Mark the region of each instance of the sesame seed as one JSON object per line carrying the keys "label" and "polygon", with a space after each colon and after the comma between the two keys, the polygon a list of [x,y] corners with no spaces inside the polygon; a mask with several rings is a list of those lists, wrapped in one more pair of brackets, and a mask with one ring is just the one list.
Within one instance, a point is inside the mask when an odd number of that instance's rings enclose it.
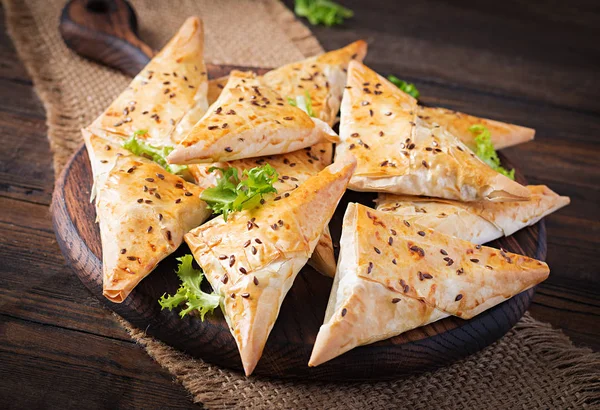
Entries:
{"label": "sesame seed", "polygon": [[166,234],[168,241],[171,241],[172,237],[171,231],[166,231]]}
{"label": "sesame seed", "polygon": [[122,254],[125,254],[126,253],[126,249],[124,248],[120,250],[121,255]]}
{"label": "sesame seed", "polygon": [[154,227],[150,226],[147,228],[147,233],[148,233],[152,232],[153,228]]}
{"label": "sesame seed", "polygon": [[345,308],[343,308],[341,312],[341,316],[344,317],[347,313],[347,309]]}
{"label": "sesame seed", "polygon": [[462,294],[458,294],[455,299],[455,301],[460,301],[463,297],[463,295]]}
{"label": "sesame seed", "polygon": [[163,174],[157,173],[156,175],[159,179],[164,180],[165,176]]}
{"label": "sesame seed", "polygon": [[359,137],[359,134],[355,132],[356,133],[352,133],[351,136],[351,137],[355,138]]}
{"label": "sesame seed", "polygon": [[393,236],[396,236],[397,234],[397,232],[393,229],[390,230],[390,231]]}
{"label": "sesame seed", "polygon": [[216,126],[208,126],[208,128],[207,126],[208,130],[214,130],[220,127]]}
{"label": "sesame seed", "polygon": [[175,201],[176,204],[179,204],[181,202],[181,198],[177,198]]}
{"label": "sesame seed", "polygon": [[235,255],[231,255],[229,259],[229,267],[232,267],[235,263]]}
{"label": "sesame seed", "polygon": [[226,255],[220,255],[219,258],[219,260],[224,260],[228,258]]}
{"label": "sesame seed", "polygon": [[369,262],[368,268],[367,270],[367,274],[370,274],[372,272],[373,266],[374,266],[372,262]]}
{"label": "sesame seed", "polygon": [[134,256],[128,256],[127,259],[131,261],[135,261],[137,258]]}
{"label": "sesame seed", "polygon": [[137,168],[134,166],[130,168],[127,170],[127,173],[131,173]]}
{"label": "sesame seed", "polygon": [[418,231],[418,234],[423,237],[427,234],[423,231]]}
{"label": "sesame seed", "polygon": [[429,166],[425,160],[424,161],[423,159],[422,164],[425,168],[429,168]]}
{"label": "sesame seed", "polygon": [[248,231],[252,229],[253,227],[253,223],[249,221],[247,223],[247,227]]}
{"label": "sesame seed", "polygon": [[464,273],[464,269],[462,268],[461,268],[456,271],[457,275],[460,275]]}
{"label": "sesame seed", "polygon": [[409,227],[411,226],[409,222],[405,220],[403,221],[406,226]]}
{"label": "sesame seed", "polygon": [[255,242],[258,244],[262,244],[262,241],[260,239],[256,238],[255,237]]}
{"label": "sesame seed", "polygon": [[249,296],[249,293],[242,293],[240,296],[243,298],[249,298],[250,294]]}
{"label": "sesame seed", "polygon": [[391,246],[393,243],[393,238],[390,236],[388,240],[388,244]]}
{"label": "sesame seed", "polygon": [[282,118],[285,120],[289,120],[287,121],[292,120],[293,120],[293,117],[289,116]]}
{"label": "sesame seed", "polygon": [[258,286],[259,285],[259,281],[256,276],[254,276],[253,281],[254,285]]}
{"label": "sesame seed", "polygon": [[226,152],[230,152],[229,153],[233,151],[231,147],[227,147],[224,149]]}
{"label": "sesame seed", "polygon": [[184,194],[184,195],[190,197],[188,196],[193,196],[193,193],[192,193],[188,191],[187,190]]}
{"label": "sesame seed", "polygon": [[222,107],[218,107],[215,111],[216,114],[220,114],[222,111]]}
{"label": "sesame seed", "polygon": [[226,273],[221,277],[221,281],[224,285],[225,284],[228,282],[228,275]]}
{"label": "sesame seed", "polygon": [[145,178],[146,181],[150,182],[154,182],[154,179],[149,177],[150,178]]}
{"label": "sesame seed", "polygon": [[478,263],[479,261],[479,259],[474,258],[469,260],[474,263]]}
{"label": "sesame seed", "polygon": [[398,304],[396,303],[400,302],[401,299],[399,298],[393,298],[392,301],[393,304]]}
{"label": "sesame seed", "polygon": [[143,201],[142,197],[141,199],[140,197],[137,201],[138,203],[142,203]]}
{"label": "sesame seed", "polygon": [[247,274],[247,270],[243,267],[240,267],[239,270],[242,274]]}
{"label": "sesame seed", "polygon": [[392,263],[395,265],[397,265],[397,262],[395,258],[393,260],[392,258]]}
{"label": "sesame seed", "polygon": [[374,249],[377,254],[381,254],[381,251],[376,247],[374,247]]}
{"label": "sesame seed", "polygon": [[159,193],[157,192],[155,193],[154,194],[154,195],[157,199],[161,199],[161,197]]}
{"label": "sesame seed", "polygon": [[256,255],[257,251],[257,249],[253,246],[252,245],[251,250],[252,254],[255,255]]}
{"label": "sesame seed", "polygon": [[440,253],[443,255],[448,255],[447,251],[443,250],[445,249],[440,249]]}

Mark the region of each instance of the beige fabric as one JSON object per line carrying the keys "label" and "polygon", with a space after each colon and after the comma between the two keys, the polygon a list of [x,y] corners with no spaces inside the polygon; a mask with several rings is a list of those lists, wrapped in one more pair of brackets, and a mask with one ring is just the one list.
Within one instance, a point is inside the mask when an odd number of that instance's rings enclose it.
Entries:
{"label": "beige fabric", "polygon": [[[219,368],[189,357],[144,334],[121,319],[117,318],[136,341],[159,363],[176,377],[191,394],[195,402],[203,403],[206,408],[274,408],[349,409],[360,408],[385,409],[402,407],[418,409],[433,408],[544,408],[591,408],[600,405],[600,355],[589,350],[574,347],[565,335],[526,315],[505,337],[481,352],[438,371],[390,382],[339,384],[273,380],[257,377],[245,378],[242,374]],[[53,151],[56,176],[71,154],[81,143],[80,129],[99,115],[130,81],[127,77],[74,56],[61,42],[56,25],[64,0],[3,0],[9,31],[28,70],[47,112],[50,144]],[[317,40],[276,0],[252,1],[231,1],[196,0],[160,2],[131,0],[139,16],[141,38],[157,49],[162,46],[189,15],[200,14],[206,23],[206,62],[273,67],[321,52]],[[230,15],[235,24],[223,24],[226,9]],[[162,24],[151,24],[158,17]]]}

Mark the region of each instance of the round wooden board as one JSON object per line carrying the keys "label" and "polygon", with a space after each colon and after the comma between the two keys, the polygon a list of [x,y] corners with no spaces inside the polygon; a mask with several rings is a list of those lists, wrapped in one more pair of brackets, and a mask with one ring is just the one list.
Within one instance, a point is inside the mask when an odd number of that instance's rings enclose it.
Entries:
{"label": "round wooden board", "polygon": [[[360,347],[315,368],[308,368],[307,363],[319,328],[322,323],[330,291],[332,280],[317,273],[307,265],[298,276],[283,304],[278,318],[254,374],[282,378],[333,380],[364,380],[389,379],[441,366],[480,350],[503,336],[522,316],[531,302],[533,289],[522,293],[468,321],[451,317],[411,331],[387,340]],[[89,201],[92,182],[92,174],[86,149],[82,146],[74,155],[57,181],[53,196],[52,211],[54,227],[59,244],[67,262],[89,290],[110,309],[150,335],[190,355],[220,366],[243,371],[236,344],[220,311],[208,316],[204,322],[195,317],[180,319],[176,311],[161,310],[157,300],[165,293],[174,293],[180,284],[174,270],[176,263],[175,258],[189,252],[185,244],[174,254],[162,261],[154,271],[140,283],[122,304],[113,304],[102,296],[101,244],[94,206]],[[544,221],[508,237],[495,241],[490,245],[543,260],[547,251]],[[375,195],[348,191],[343,198],[330,224],[334,244],[339,240],[342,218],[348,202],[359,202],[372,207]],[[525,183],[523,177],[517,173],[518,182]]]}

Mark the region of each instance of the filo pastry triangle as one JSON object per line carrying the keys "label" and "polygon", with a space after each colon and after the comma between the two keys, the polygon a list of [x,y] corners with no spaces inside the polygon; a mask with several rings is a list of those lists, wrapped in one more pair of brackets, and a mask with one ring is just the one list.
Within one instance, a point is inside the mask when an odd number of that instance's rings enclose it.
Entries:
{"label": "filo pastry triangle", "polygon": [[[206,220],[211,215],[205,202],[199,199],[201,189],[177,176],[169,173],[152,161],[133,155],[116,155],[113,167],[108,171],[99,173],[103,181],[97,188],[96,209],[100,228],[103,258],[103,295],[114,303],[122,303],[138,283],[152,271],[159,262],[178,248],[183,240],[183,235]],[[100,144],[102,140],[92,135],[88,137],[92,144]],[[108,152],[119,148],[113,147]]]}
{"label": "filo pastry triangle", "polygon": [[171,153],[168,158],[170,163],[183,164],[224,161],[290,152],[328,140],[332,142],[339,141],[338,137],[327,124],[316,118],[312,118],[305,112],[299,108],[291,105],[275,91],[266,86],[251,72],[232,71],[226,85],[218,98],[205,115],[193,128],[185,138]]}
{"label": "filo pastry triangle", "polygon": [[394,336],[450,315],[468,319],[545,280],[550,272],[545,263],[527,257],[477,245],[421,227],[415,226],[394,215],[350,203],[345,214],[340,245],[340,258],[323,324],[318,333],[308,366],[316,366],[334,358],[356,347]]}
{"label": "filo pastry triangle", "polygon": [[504,236],[509,236],[519,230],[536,223],[542,218],[569,204],[571,199],[564,196],[560,196],[546,186],[526,186],[531,194],[531,199],[524,201],[494,203],[496,202],[463,202],[421,197],[401,196],[390,194],[380,194],[377,200],[377,209],[383,212],[388,212],[401,217],[411,223],[434,229],[438,232],[457,237],[476,244],[482,244]]}
{"label": "filo pastry triangle", "polygon": [[[217,183],[217,179],[221,173],[217,171],[209,172],[210,167],[214,166],[225,169],[229,167],[235,167],[240,174],[243,170],[268,164],[278,171],[279,178],[273,185],[277,191],[278,197],[294,190],[307,180],[329,165],[331,157],[326,151],[318,149],[318,145],[308,148],[290,153],[257,158],[236,160],[228,162],[218,162],[210,164],[196,164],[188,166],[192,175],[197,184],[203,189],[214,187]],[[309,261],[310,265],[323,275],[331,277],[335,275],[336,264],[332,240],[328,226],[325,226],[324,231]]]}
{"label": "filo pastry triangle", "polygon": [[484,125],[490,132],[490,137],[494,147],[497,150],[523,143],[530,141],[535,138],[535,130],[530,128],[475,116],[444,108],[434,107],[429,107],[418,105],[418,117],[430,126],[438,125],[443,127],[459,139],[472,150],[476,150],[476,146],[473,133],[468,129],[472,126],[477,125]]}
{"label": "filo pastry triangle", "polygon": [[349,185],[350,189],[361,191],[379,191],[399,194],[422,195],[465,201],[488,200],[497,202],[528,199],[530,194],[526,188],[493,170],[483,162],[462,142],[442,127],[428,124],[418,116],[418,109],[416,100],[362,64],[352,61],[349,66],[347,87],[344,92],[341,108],[340,137],[342,141],[336,148],[336,155],[345,155],[350,152],[357,157],[357,169]]}
{"label": "filo pastry triangle", "polygon": [[234,213],[228,217],[227,222],[220,216],[193,230],[184,238],[213,288],[221,297],[221,308],[238,346],[246,376],[252,373],[261,355],[269,334],[278,315],[282,302],[300,270],[304,266],[314,249],[325,227],[331,218],[355,167],[355,159],[350,157],[336,162],[310,178],[293,191],[279,200],[268,200],[264,205],[253,210]]}
{"label": "filo pastry triangle", "polygon": [[206,97],[208,85],[206,69],[203,58],[204,38],[202,21],[196,17],[189,17],[177,33],[169,42],[132,81],[122,93],[88,128],[99,136],[120,143],[122,139],[130,137],[134,132],[141,130],[148,131],[139,137],[154,146],[175,146],[206,111],[208,106]]}
{"label": "filo pastry triangle", "polygon": [[[363,41],[357,41],[341,49],[329,52],[278,68],[269,72],[262,77],[262,81],[286,98],[292,99],[301,106],[306,104],[306,94],[309,95],[312,113],[316,117],[333,126],[338,112],[346,79],[347,66],[351,60],[362,61],[366,53],[367,44]],[[207,164],[191,164],[189,168],[197,184],[205,189],[216,185],[217,173],[207,171],[214,165],[221,168],[234,167],[240,171],[268,163],[278,171],[280,178],[274,185],[280,195],[292,190],[331,163],[333,153],[331,143],[325,142],[291,153]],[[334,277],[336,265],[332,240],[327,226],[308,263],[323,275]],[[211,105],[218,98],[229,77],[222,77],[209,82],[208,100]]]}

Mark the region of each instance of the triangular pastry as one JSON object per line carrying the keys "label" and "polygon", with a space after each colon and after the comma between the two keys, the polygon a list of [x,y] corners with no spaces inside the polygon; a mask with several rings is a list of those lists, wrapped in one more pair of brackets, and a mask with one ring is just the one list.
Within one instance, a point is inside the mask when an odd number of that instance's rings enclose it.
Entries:
{"label": "triangular pastry", "polygon": [[339,141],[338,137],[328,125],[319,119],[313,118],[299,108],[291,105],[277,93],[265,85],[251,72],[232,71],[225,87],[216,101],[202,119],[197,123],[186,137],[171,153],[168,158],[170,163],[182,164],[224,161],[290,152],[313,145],[322,141]]}
{"label": "triangular pastry", "polygon": [[99,136],[120,143],[122,139],[129,138],[135,131],[144,130],[148,131],[139,137],[148,143],[157,146],[175,146],[206,111],[208,106],[206,97],[208,85],[206,69],[203,58],[204,40],[202,21],[195,16],[187,19],[178,32],[170,41],[133,80],[125,90],[88,128]]}
{"label": "triangular pastry", "polygon": [[[267,73],[262,78],[265,83],[287,99],[305,98],[305,91],[310,97],[313,115],[333,126],[338,112],[346,79],[347,66],[351,60],[362,61],[365,57],[367,45],[364,41],[357,41],[341,49],[329,52],[278,68]],[[213,166],[224,168],[229,166],[242,170],[268,163],[278,171],[280,178],[275,187],[280,194],[290,191],[331,163],[333,152],[331,143],[325,142],[299,151],[283,154],[264,157],[206,164],[191,164],[189,168],[197,184],[205,189],[216,185],[216,174],[207,172]],[[331,236],[327,226],[308,263],[325,276],[334,277],[336,264]],[[209,80],[208,101],[211,106],[220,95],[228,80],[227,76]]]}
{"label": "triangular pastry", "polygon": [[[208,164],[196,164],[188,166],[192,175],[197,184],[203,189],[214,187],[221,173],[208,171],[213,166],[225,169],[231,167],[237,168],[240,173],[244,170],[263,165],[267,163],[277,170],[280,178],[273,184],[280,196],[295,189],[311,177],[315,175],[330,163],[330,156],[321,150],[317,149],[320,144],[299,151],[283,154],[257,158],[236,160],[228,162],[219,162]],[[309,261],[310,265],[323,275],[331,277],[335,275],[336,264],[332,239],[327,225]]]}
{"label": "triangular pastry", "polygon": [[335,210],[355,167],[355,160],[351,157],[336,162],[306,181],[296,189],[279,199],[269,200],[262,206],[250,211],[244,211],[231,214],[225,222],[223,217],[218,217],[193,230],[184,237],[186,241],[213,288],[222,298],[221,307],[239,349],[244,369],[247,375],[252,373],[261,355],[269,334],[278,315],[280,307],[297,274],[307,261]]}
{"label": "triangular pastry", "polygon": [[479,159],[458,139],[441,127],[429,125],[418,117],[418,109],[416,100],[362,64],[354,61],[349,64],[348,80],[341,107],[340,137],[342,141],[336,148],[336,155],[345,155],[349,152],[357,157],[357,169],[349,185],[350,189],[361,191],[376,191],[414,195],[422,195],[467,201],[485,200],[496,201],[523,200],[529,198],[529,191],[523,186],[496,172]]}
{"label": "triangular pastry", "polygon": [[205,202],[199,199],[201,189],[177,176],[169,173],[155,163],[144,158],[131,155],[117,157],[113,167],[103,176],[104,182],[98,186],[96,202],[96,206],[101,235],[103,259],[103,295],[115,303],[121,303],[138,283],[152,271],[159,262],[178,248],[183,240],[183,235],[206,220],[211,214]]}
{"label": "triangular pastry", "polygon": [[476,146],[473,133],[468,130],[472,125],[484,125],[490,132],[492,141],[494,148],[498,150],[533,140],[535,135],[535,130],[530,128],[479,117],[443,108],[418,106],[418,117],[431,126],[437,124],[445,128],[452,134],[457,137],[466,145],[471,149],[475,151]]}
{"label": "triangular pastry", "polygon": [[377,200],[377,209],[384,212],[388,212],[401,217],[409,222],[433,229],[438,232],[457,237],[476,244],[482,244],[504,236],[509,236],[519,230],[536,223],[542,218],[569,204],[571,199],[564,196],[560,196],[547,187],[543,186],[526,186],[531,194],[531,199],[524,201],[496,203],[492,202],[463,202],[422,197],[406,196],[401,196],[390,194],[380,194]]}
{"label": "triangular pastry", "polygon": [[385,339],[450,315],[468,319],[545,280],[550,272],[545,263],[523,256],[474,244],[424,228],[413,225],[394,215],[374,210],[358,204],[349,204],[345,215],[340,246],[340,258],[324,321],[317,336],[309,364],[314,367],[358,346]]}
{"label": "triangular pastry", "polygon": [[362,62],[367,52],[367,43],[361,40],[350,44],[343,48],[329,52],[297,62],[289,64],[268,72],[263,77],[263,82],[276,91],[284,98],[296,99],[296,97],[305,98],[305,92],[309,94],[313,111],[316,117],[332,126],[336,121],[344,88],[346,84],[346,74],[348,65],[352,60]]}

